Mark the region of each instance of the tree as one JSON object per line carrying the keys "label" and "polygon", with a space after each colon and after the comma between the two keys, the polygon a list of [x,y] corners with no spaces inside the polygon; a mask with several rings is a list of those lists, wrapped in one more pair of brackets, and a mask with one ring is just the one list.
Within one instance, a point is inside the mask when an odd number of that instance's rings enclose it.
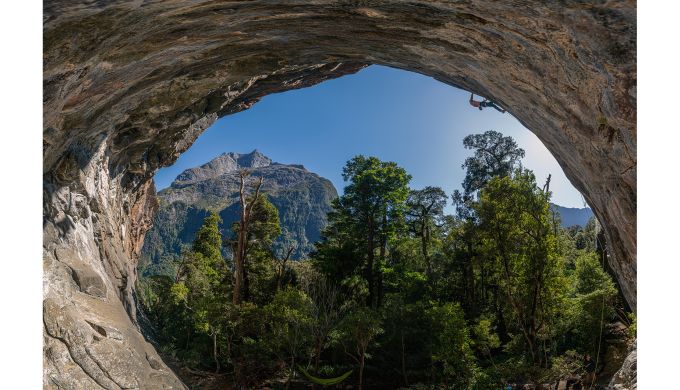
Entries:
{"label": "tree", "polygon": [[501,344],[498,335],[494,332],[491,319],[485,316],[482,316],[472,330],[474,336],[473,343],[475,347],[482,351],[483,354],[486,355],[493,365],[494,369],[497,369],[496,365],[493,359],[492,349],[498,348]]}
{"label": "tree", "polygon": [[[178,270],[176,279],[170,291],[176,302],[183,302],[190,315],[194,330],[210,336],[212,340],[212,354],[217,373],[220,368],[218,352],[218,338],[221,330],[220,326],[226,289],[225,283],[227,272],[226,264],[221,254],[222,238],[218,227],[220,220],[216,214],[211,212],[205,219],[203,224],[196,234],[191,251],[185,254]],[[187,337],[187,346],[189,341]]]}
{"label": "tree", "polygon": [[[240,182],[239,191],[240,213],[239,220],[231,227],[236,239],[231,242],[234,257],[234,285],[232,303],[237,305],[243,300],[250,300],[250,284],[249,271],[252,265],[249,266],[249,257],[257,257],[263,261],[269,261],[271,257],[273,240],[281,233],[278,211],[260,191],[264,178],[259,178],[256,183],[252,184],[252,190],[248,191],[246,182],[250,172],[243,169],[239,174]],[[252,192],[252,196],[248,196],[248,192]]]}
{"label": "tree", "polygon": [[594,251],[581,254],[577,259],[573,282],[573,293],[574,311],[571,317],[578,346],[581,351],[595,356],[601,350],[597,347],[601,342],[603,322],[614,314],[614,301],[617,291],[611,278],[604,270],[598,260],[598,255]]}
{"label": "tree", "polygon": [[250,216],[253,207],[259,198],[259,192],[264,178],[259,178],[258,182],[254,185],[253,196],[248,199],[246,180],[249,176],[250,172],[246,170],[240,170],[239,175],[240,182],[239,191],[240,212],[237,231],[236,232],[236,242],[234,256],[234,285],[232,302],[235,306],[241,303],[245,269],[245,264],[247,253],[247,234],[250,221]]}
{"label": "tree", "polygon": [[470,337],[463,311],[458,304],[448,302],[440,305],[436,303],[426,311],[430,320],[431,340],[430,348],[432,362],[435,369],[441,376],[446,388],[468,388],[473,378],[476,365],[470,346]]}
{"label": "tree", "polygon": [[474,150],[474,155],[467,158],[462,166],[466,171],[466,175],[463,182],[463,188],[466,196],[472,194],[479,190],[492,178],[498,176],[507,176],[511,174],[525,154],[524,150],[519,147],[512,137],[506,136],[499,132],[491,130],[481,134],[472,134],[465,137],[463,141],[465,149]]}
{"label": "tree", "polygon": [[518,330],[522,335],[533,363],[539,366],[544,361],[539,351],[539,335],[549,323],[554,306],[559,305],[565,283],[561,278],[561,266],[557,248],[549,205],[550,193],[546,193],[537,187],[533,173],[525,170],[518,170],[511,176],[493,177],[481,191],[479,202],[474,206],[480,222],[479,233],[483,239],[483,255],[493,268],[493,279],[510,308]]}
{"label": "tree", "polygon": [[[487,389],[507,380],[531,381],[557,379],[555,375],[574,372],[583,353],[602,356],[607,347],[602,325],[615,320],[616,287],[604,268],[603,238],[594,219],[584,228],[562,229],[551,210],[549,186],[539,187],[532,173],[517,166],[523,153],[510,138],[494,131],[466,138],[466,147],[476,149],[468,163],[466,194],[458,193],[456,215],[444,215],[447,197],[437,186],[414,190],[408,188],[409,175],[396,164],[358,155],[347,163],[343,172],[347,186],[344,195],[335,200],[325,229],[310,262],[290,262],[294,245],[275,258],[273,241],[281,232],[277,210],[261,190],[262,182],[241,171],[240,206],[241,218],[232,225],[232,234],[225,241],[234,254],[234,280],[220,252],[219,218],[213,213],[206,218],[193,243],[184,249],[175,268],[165,275],[142,276],[136,289],[149,318],[157,330],[160,346],[191,368],[231,366],[236,388],[261,388],[269,379],[286,377],[290,388],[297,368],[313,383],[324,386],[340,382],[356,369],[359,388],[374,385],[387,388],[409,387]],[[232,282],[239,283],[239,304],[233,304]]]}
{"label": "tree", "polygon": [[[385,262],[388,242],[402,224],[410,177],[403,168],[398,167],[395,162],[384,162],[374,157],[366,157],[359,155],[350,160],[343,169],[343,179],[349,184],[345,187],[344,194],[333,203],[333,213],[329,214],[329,224],[324,233],[323,241],[318,248],[321,253],[317,260],[321,263],[335,260],[334,251],[354,256],[353,265],[363,267],[362,275],[367,284],[368,290],[367,305],[375,308],[379,306],[382,298],[382,266]],[[329,269],[333,267],[328,264],[320,264],[320,269]],[[376,261],[376,248],[379,253]]]}
{"label": "tree", "polygon": [[363,374],[368,348],[376,336],[383,332],[378,313],[370,308],[363,307],[359,307],[354,310],[343,320],[342,327],[342,343],[345,353],[355,361],[359,366],[359,375],[358,390],[363,389]]}
{"label": "tree", "polygon": [[426,269],[428,277],[432,277],[432,266],[429,251],[429,246],[432,239],[433,230],[436,226],[443,218],[443,213],[447,200],[447,195],[441,188],[428,186],[421,190],[411,190],[406,201],[407,209],[407,222],[416,236],[421,238],[421,250],[423,258],[426,264]]}
{"label": "tree", "polygon": [[[495,286],[489,283],[489,272],[488,265],[482,261],[479,255],[481,245],[477,232],[478,223],[475,206],[479,191],[494,177],[510,175],[514,169],[520,165],[520,161],[524,154],[524,150],[518,147],[514,140],[496,131],[488,131],[482,134],[472,134],[465,137],[463,142],[466,149],[470,149],[474,151],[473,155],[467,158],[462,166],[465,170],[465,177],[462,184],[463,192],[455,190],[452,195],[452,200],[456,210],[457,223],[454,234],[447,237],[449,252],[461,273],[462,286],[464,298],[463,302],[466,310],[476,313],[480,313],[482,305],[487,304],[489,300],[496,301],[497,293]],[[500,322],[504,322],[502,313],[495,304]]]}
{"label": "tree", "polygon": [[311,332],[313,343],[314,373],[318,373],[322,351],[329,346],[331,341],[331,332],[337,327],[345,308],[339,301],[340,297],[338,288],[322,275],[316,272],[311,272],[311,277],[302,280],[302,288],[311,299],[312,303],[312,317]]}
{"label": "tree", "polygon": [[272,351],[267,329],[271,321],[268,311],[250,302],[243,302],[239,305],[227,304],[223,314],[225,332],[224,345],[234,370],[235,389],[248,389],[257,388],[261,381],[275,374],[277,370],[276,364],[276,355],[272,356]]}
{"label": "tree", "polygon": [[269,326],[271,334],[267,338],[275,354],[287,356],[281,360],[289,366],[289,373],[286,386],[288,389],[296,368],[296,360],[300,354],[311,342],[310,333],[313,327],[313,304],[310,298],[302,291],[290,287],[277,293],[270,304],[265,307],[270,319]]}
{"label": "tree", "polygon": [[[276,266],[274,258],[273,243],[276,237],[281,234],[278,211],[275,206],[271,203],[266,195],[262,194],[253,207],[245,240],[242,299],[246,301],[253,300],[260,304],[266,304],[276,288]],[[235,223],[232,230],[238,236],[240,225]]]}

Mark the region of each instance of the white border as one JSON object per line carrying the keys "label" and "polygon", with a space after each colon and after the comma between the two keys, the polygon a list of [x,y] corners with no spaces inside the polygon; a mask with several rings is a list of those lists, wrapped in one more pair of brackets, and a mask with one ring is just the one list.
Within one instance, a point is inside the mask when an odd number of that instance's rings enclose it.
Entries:
{"label": "white border", "polygon": [[0,38],[2,42],[2,54],[0,78],[0,105],[2,109],[0,150],[1,188],[0,238],[1,246],[0,295],[2,299],[0,329],[2,344],[0,356],[0,369],[2,373],[0,387],[7,389],[42,389],[42,226],[42,181],[42,12],[41,3],[37,1],[3,3],[0,13]]}

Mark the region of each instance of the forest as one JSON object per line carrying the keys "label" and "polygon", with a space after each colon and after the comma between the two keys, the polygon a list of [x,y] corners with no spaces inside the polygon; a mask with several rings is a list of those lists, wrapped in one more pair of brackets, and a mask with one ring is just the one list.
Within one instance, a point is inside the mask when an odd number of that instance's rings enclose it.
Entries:
{"label": "forest", "polygon": [[[634,336],[636,320],[626,307],[608,270],[605,239],[595,218],[584,227],[562,228],[558,216],[550,207],[550,181],[540,182],[522,163],[524,152],[513,139],[495,131],[466,136],[463,145],[473,153],[464,162],[465,177],[460,189],[449,195],[439,187],[410,188],[411,175],[395,163],[360,155],[348,160],[342,173],[346,186],[342,195],[335,199],[322,237],[307,260],[291,261],[292,246],[283,257],[274,253],[272,243],[282,233],[278,213],[261,188],[262,180],[243,170],[240,174],[240,218],[225,236],[218,230],[219,218],[214,212],[206,217],[193,242],[174,263],[172,275],[141,276],[136,289],[148,326],[149,337],[165,359],[197,372],[213,373],[237,389],[270,388],[316,388],[351,385],[355,389],[499,389],[511,383],[550,383],[575,374],[585,379],[599,370],[607,347],[602,335],[607,324],[621,321]],[[455,212],[446,214],[446,205],[452,205]]]}

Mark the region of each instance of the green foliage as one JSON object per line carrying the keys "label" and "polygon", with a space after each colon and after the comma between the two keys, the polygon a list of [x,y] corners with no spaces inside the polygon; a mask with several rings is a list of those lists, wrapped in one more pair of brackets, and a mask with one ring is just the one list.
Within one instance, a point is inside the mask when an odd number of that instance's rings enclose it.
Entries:
{"label": "green foliage", "polygon": [[[282,231],[280,226],[279,217],[279,212],[266,195],[259,197],[252,210],[248,230],[248,239],[251,245],[256,245],[259,249],[271,251],[274,240],[280,235]],[[232,227],[233,234],[236,236],[239,230],[239,223],[234,223]]]}
{"label": "green foliage", "polygon": [[595,355],[600,341],[602,324],[614,315],[613,304],[617,291],[611,278],[602,268],[595,253],[587,252],[577,258],[574,276],[574,284],[572,296],[573,303],[571,317],[573,332],[576,341],[574,347],[582,352]]}
{"label": "green foliage", "polygon": [[629,316],[631,320],[630,326],[629,326],[627,331],[629,336],[633,338],[637,338],[637,318],[635,313],[630,313]]}
{"label": "green foliage", "polygon": [[[246,240],[245,279],[243,290],[243,299],[262,305],[266,304],[276,289],[276,280],[273,245],[275,238],[281,234],[278,211],[269,200],[267,196],[260,196],[254,205],[251,213]],[[232,236],[226,240],[226,244],[231,247],[232,254],[236,252],[238,234],[240,229],[240,224],[236,221],[232,226]]]}
{"label": "green foliage", "polygon": [[583,361],[583,356],[579,353],[573,350],[568,350],[562,355],[555,357],[552,362],[552,367],[546,376],[550,379],[555,378],[563,378],[578,372],[582,369]]}
{"label": "green foliage", "polygon": [[501,343],[498,336],[493,329],[492,320],[486,316],[482,316],[478,321],[476,325],[471,329],[474,336],[473,345],[486,353],[490,354],[490,350],[500,347]]}
{"label": "green foliage", "polygon": [[426,313],[431,322],[431,331],[434,336],[431,340],[432,344],[430,345],[431,357],[436,374],[440,383],[445,383],[456,388],[468,388],[473,380],[476,364],[470,345],[471,341],[463,311],[458,304],[450,303],[436,304],[431,306]]}
{"label": "green foliage", "polygon": [[344,341],[348,347],[345,349],[351,354],[355,354],[357,360],[361,359],[361,355],[365,355],[369,346],[376,336],[383,332],[379,315],[375,310],[360,306],[351,311],[344,319],[340,326],[341,333]]}
{"label": "green foliage", "polygon": [[372,357],[368,352],[369,347],[377,336],[383,332],[379,314],[375,311],[367,307],[359,306],[350,312],[341,323],[340,327],[341,343],[345,353],[353,359],[359,366],[359,376],[358,389],[363,389],[363,376],[366,359]]}
{"label": "green foliage", "polygon": [[507,303],[507,312],[517,326],[513,331],[524,336],[526,351],[538,366],[542,361],[541,344],[545,337],[550,337],[548,329],[555,313],[561,311],[565,287],[548,203],[549,195],[540,190],[536,185],[534,176],[530,171],[517,171],[513,176],[495,177],[482,189],[479,202],[474,206],[479,219],[479,233],[482,239],[481,249],[486,259],[491,262],[492,268],[491,278],[499,287],[500,295]]}
{"label": "green foliage", "polygon": [[366,157],[359,155],[350,160],[343,169],[343,178],[348,184],[345,188],[344,194],[333,203],[333,210],[329,215],[329,225],[324,231],[314,258],[319,269],[335,282],[347,283],[346,279],[359,276],[366,281],[368,292],[367,303],[374,308],[380,307],[383,291],[382,274],[389,243],[403,227],[403,218],[406,206],[406,200],[409,193],[408,184],[411,178],[404,169],[391,162],[384,162],[374,157]]}
{"label": "green foliage", "polygon": [[601,248],[597,243],[599,228],[594,219],[584,228],[561,229],[550,208],[550,193],[539,188],[531,171],[516,168],[523,153],[512,140],[494,131],[468,138],[465,145],[477,151],[467,162],[468,174],[464,188],[473,192],[460,196],[456,215],[443,215],[447,195],[437,187],[408,190],[409,175],[395,164],[360,155],[349,161],[342,173],[348,184],[344,195],[335,201],[323,237],[310,261],[289,263],[287,282],[278,286],[273,245],[281,231],[276,210],[264,196],[256,205],[248,235],[247,273],[250,297],[239,305],[231,305],[232,273],[220,250],[219,217],[209,214],[191,246],[177,261],[173,274],[141,279],[137,293],[158,331],[162,348],[193,368],[227,368],[237,388],[256,388],[271,380],[294,382],[297,370],[310,382],[328,387],[354,375],[359,388],[428,388],[489,389],[511,381],[554,381],[579,370],[583,354],[604,353],[606,346],[600,345],[603,326],[614,319],[615,285],[602,266]]}
{"label": "green foliage", "polygon": [[270,317],[265,309],[250,302],[245,302],[236,306],[230,303],[226,305],[226,309],[223,315],[224,321],[224,338],[221,342],[228,353],[228,360],[234,371],[234,382],[241,388],[255,388],[266,379],[275,376],[278,370],[277,366],[279,361],[278,356],[271,351],[268,328],[270,324]]}
{"label": "green foliage", "polygon": [[221,252],[222,238],[218,226],[220,219],[218,215],[214,213],[209,213],[200,229],[197,232],[192,247],[193,252],[201,255],[206,258],[210,266],[219,267],[218,262],[222,260]]}
{"label": "green foliage", "polygon": [[291,371],[295,368],[295,360],[301,356],[302,352],[309,348],[311,341],[310,335],[313,323],[312,313],[313,311],[311,299],[302,291],[293,288],[289,288],[277,293],[270,304],[263,308],[269,319],[269,336],[267,342],[272,351],[276,353],[284,364],[288,364]]}
{"label": "green foliage", "polygon": [[488,131],[482,134],[468,135],[463,139],[464,148],[474,150],[474,155],[466,159],[462,167],[467,171],[462,185],[466,195],[474,193],[484,187],[488,181],[495,177],[501,177],[510,175],[517,165],[520,160],[525,154],[524,150],[520,148],[512,138],[496,131]]}

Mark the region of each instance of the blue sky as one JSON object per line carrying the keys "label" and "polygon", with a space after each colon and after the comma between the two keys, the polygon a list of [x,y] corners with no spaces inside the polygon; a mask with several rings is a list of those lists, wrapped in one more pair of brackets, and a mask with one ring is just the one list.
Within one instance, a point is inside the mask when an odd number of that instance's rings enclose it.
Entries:
{"label": "blue sky", "polygon": [[442,187],[448,194],[459,188],[464,176],[461,166],[471,152],[463,148],[462,141],[467,134],[496,130],[513,137],[526,152],[524,166],[535,171],[538,183],[543,183],[548,174],[552,174],[551,185],[554,203],[569,207],[584,207],[580,193],[572,186],[553,157],[533,133],[527,130],[510,114],[502,114],[490,108],[480,111],[468,105],[469,93],[442,83],[423,75],[381,66],[371,66],[355,74],[324,82],[313,87],[267,96],[248,110],[220,119],[200,136],[193,146],[180,157],[173,166],[161,169],[155,176],[156,189],[166,188],[185,169],[200,165],[225,152],[245,153],[257,149],[277,162],[303,164],[307,169],[331,180],[341,194],[344,186],[341,174],[345,162],[357,154],[372,155],[384,160],[395,161],[412,175],[411,188],[420,188],[430,185]]}

